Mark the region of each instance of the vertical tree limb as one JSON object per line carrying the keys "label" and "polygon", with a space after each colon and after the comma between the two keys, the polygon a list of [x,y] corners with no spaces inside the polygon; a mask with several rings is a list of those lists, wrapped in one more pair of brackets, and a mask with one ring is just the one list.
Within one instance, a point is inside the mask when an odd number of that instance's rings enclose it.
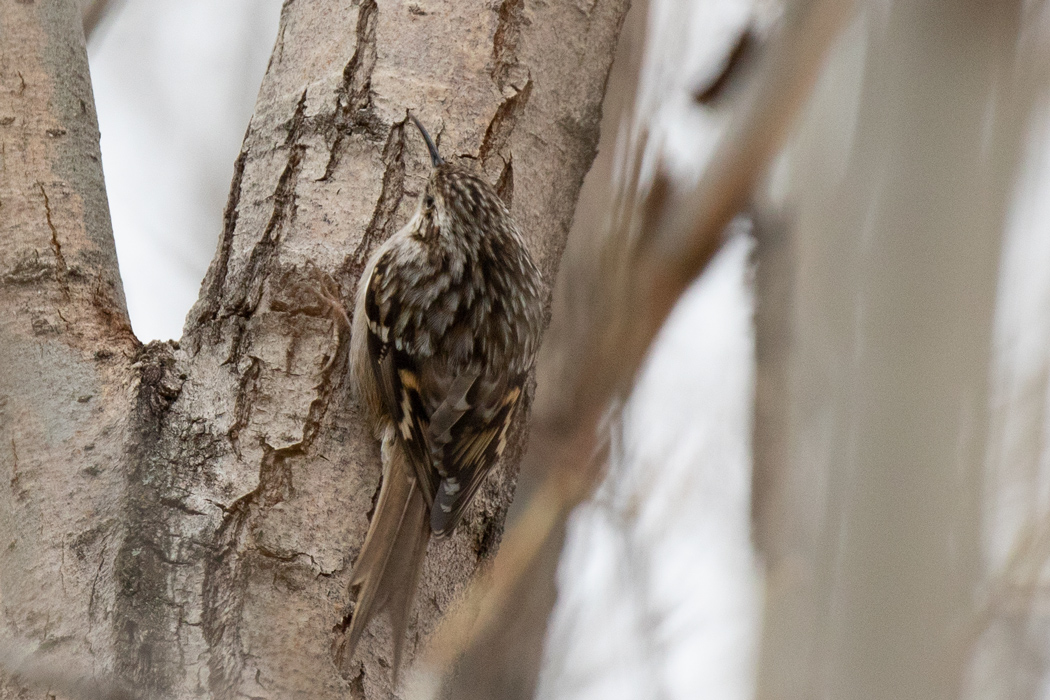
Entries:
{"label": "vertical tree limb", "polygon": [[[121,443],[126,424],[125,404],[131,382],[130,359],[138,349],[126,313],[112,237],[98,145],[98,133],[78,8],[74,2],[46,0],[33,3],[4,3],[0,8],[0,272],[0,542],[0,636],[31,646],[45,646],[91,673],[107,674],[115,664],[109,614],[116,591],[112,575],[114,556],[123,536],[119,516],[123,484]],[[0,688],[0,695],[17,692],[18,685],[8,680]]]}

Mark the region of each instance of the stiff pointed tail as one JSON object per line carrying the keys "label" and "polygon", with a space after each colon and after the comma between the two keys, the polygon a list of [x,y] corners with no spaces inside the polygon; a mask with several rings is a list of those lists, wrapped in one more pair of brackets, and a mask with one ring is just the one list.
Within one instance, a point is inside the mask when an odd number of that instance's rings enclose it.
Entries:
{"label": "stiff pointed tail", "polygon": [[430,533],[428,511],[425,499],[400,446],[390,440],[384,447],[384,474],[378,502],[363,546],[354,566],[350,587],[358,587],[356,603],[349,626],[337,653],[337,663],[340,668],[346,668],[369,621],[380,612],[386,611],[390,617],[394,642],[394,678],[398,676],[407,626]]}

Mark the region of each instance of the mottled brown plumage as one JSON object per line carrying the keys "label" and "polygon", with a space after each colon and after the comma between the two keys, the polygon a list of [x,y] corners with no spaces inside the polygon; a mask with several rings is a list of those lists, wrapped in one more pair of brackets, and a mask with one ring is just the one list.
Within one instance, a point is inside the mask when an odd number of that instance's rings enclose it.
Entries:
{"label": "mottled brown plumage", "polygon": [[377,508],[353,572],[352,583],[358,587],[357,601],[341,654],[348,660],[370,618],[385,608],[391,613],[395,637],[395,672],[429,534],[446,535],[454,529],[476,491],[505,448],[508,431],[537,351],[542,325],[541,278],[504,203],[487,182],[441,159],[427,132],[413,117],[429,148],[434,168],[412,220],[383,244],[370,259],[359,283],[352,330],[351,357],[358,391],[383,448],[384,479]]}

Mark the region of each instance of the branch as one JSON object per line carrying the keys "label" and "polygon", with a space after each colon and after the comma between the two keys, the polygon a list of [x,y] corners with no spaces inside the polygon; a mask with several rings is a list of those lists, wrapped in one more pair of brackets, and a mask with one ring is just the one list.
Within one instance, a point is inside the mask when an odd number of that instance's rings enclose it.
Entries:
{"label": "branch", "polygon": [[594,279],[609,285],[592,293],[598,303],[590,313],[575,313],[577,319],[590,317],[594,321],[567,341],[567,357],[569,396],[545,416],[538,410],[522,475],[542,482],[510,530],[489,574],[473,586],[464,605],[442,625],[428,649],[427,665],[432,678],[455,674],[449,693],[458,697],[472,697],[468,687],[479,682],[476,674],[483,664],[473,658],[488,655],[491,668],[486,692],[507,691],[517,683],[510,665],[492,664],[491,653],[521,634],[524,617],[536,615],[532,597],[553,592],[553,575],[568,513],[592,492],[604,462],[601,426],[605,420],[616,420],[615,404],[628,393],[651,343],[680,295],[704,268],[721,245],[723,230],[735,214],[742,210],[785,139],[797,113],[810,92],[831,43],[851,14],[852,4],[825,0],[802,0],[791,6],[760,62],[753,80],[740,97],[739,114],[694,191],[674,193],[667,174],[659,171],[648,188],[640,182],[641,161],[647,147],[644,125],[636,123],[628,132],[633,137],[624,166],[608,242],[601,254],[601,271]]}
{"label": "branch", "polygon": [[[0,597],[0,637],[17,636],[62,645],[62,652],[86,667],[86,660],[110,668],[114,659],[105,628],[93,615],[107,607],[113,586],[95,584],[112,572],[112,545],[126,487],[121,450],[128,386],[134,382],[129,359],[139,348],[127,318],[104,187],[98,132],[78,4],[69,0],[0,3],[3,51],[0,57],[0,264],[0,466],[4,487],[0,491],[0,569],[3,579]],[[5,665],[28,677],[32,657],[14,663],[10,650],[2,650]],[[19,683],[2,675],[0,695],[20,695]],[[58,670],[48,678],[62,684]]]}
{"label": "branch", "polygon": [[110,16],[121,10],[127,0],[90,0],[83,10],[83,28],[85,37],[89,42],[103,22]]}

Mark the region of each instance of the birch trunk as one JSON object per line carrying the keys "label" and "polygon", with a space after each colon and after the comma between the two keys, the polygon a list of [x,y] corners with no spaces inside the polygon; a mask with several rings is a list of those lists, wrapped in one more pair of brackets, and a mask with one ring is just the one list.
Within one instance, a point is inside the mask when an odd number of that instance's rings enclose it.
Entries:
{"label": "birch trunk", "polygon": [[[112,677],[147,697],[391,697],[389,629],[373,624],[351,669],[336,670],[332,651],[346,625],[349,569],[361,544],[380,482],[379,450],[360,420],[346,381],[346,335],[316,295],[324,286],[348,302],[367,255],[406,220],[429,170],[424,147],[405,122],[409,108],[431,129],[445,157],[473,163],[507,198],[548,281],[553,280],[581,182],[595,154],[605,83],[627,1],[526,4],[521,0],[483,2],[286,1],[273,54],[236,166],[216,255],[179,341],[140,346],[128,324],[111,234],[78,4],[73,0],[30,0],[0,4],[0,241],[0,635],[73,673]],[[484,489],[456,536],[431,543],[407,652],[417,650],[467,580],[498,544],[525,433],[520,424],[508,460]],[[23,679],[5,679],[0,698],[21,697]]]}

